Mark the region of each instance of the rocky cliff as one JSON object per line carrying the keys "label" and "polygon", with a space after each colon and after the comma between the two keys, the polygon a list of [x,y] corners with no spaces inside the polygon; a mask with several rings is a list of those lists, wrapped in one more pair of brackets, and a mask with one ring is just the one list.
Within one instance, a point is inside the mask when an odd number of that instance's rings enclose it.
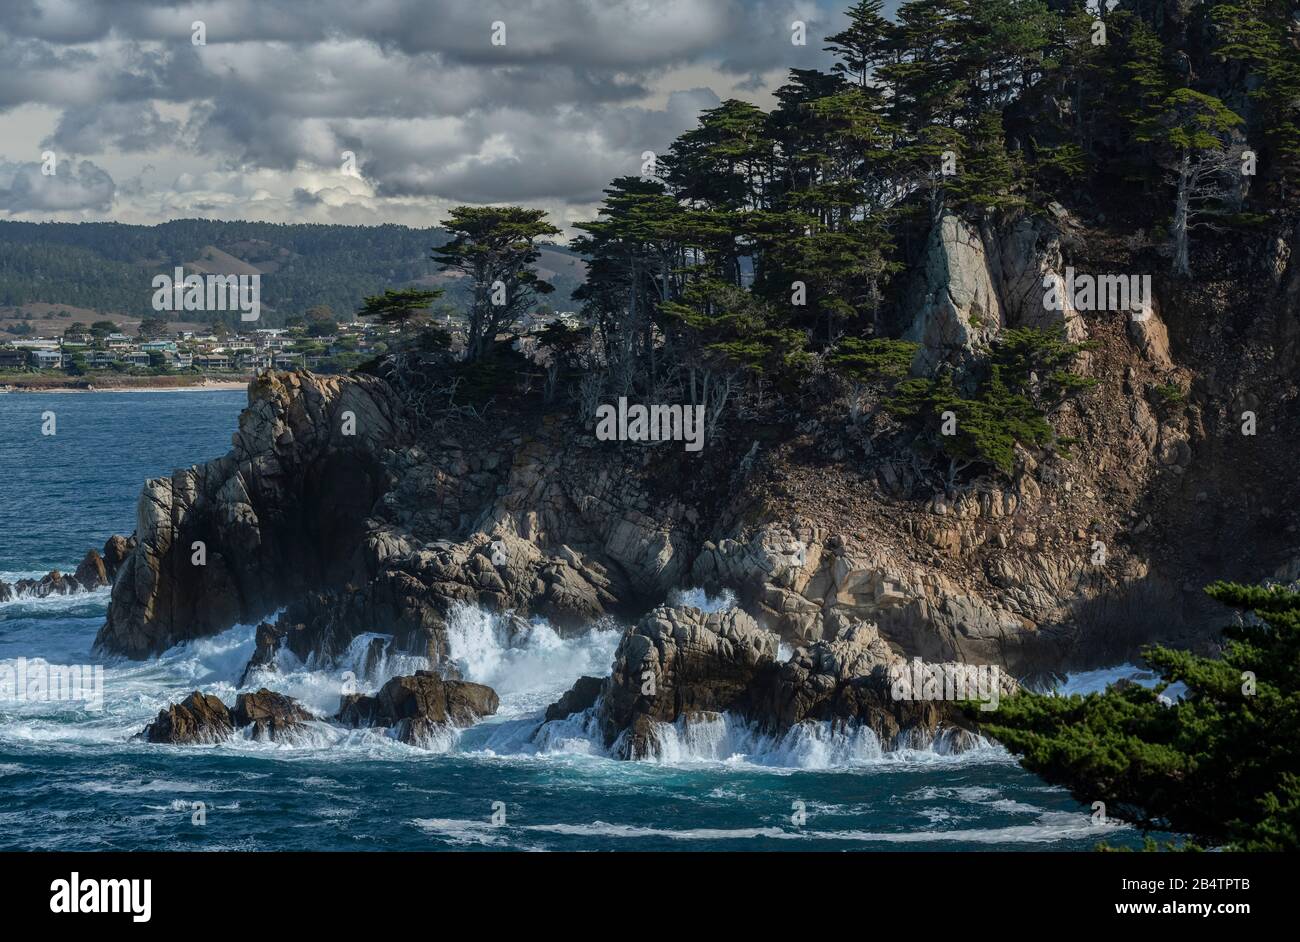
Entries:
{"label": "rocky cliff", "polygon": [[[1296,300],[1300,269],[1286,246],[1225,260],[1223,276],[1189,287],[1156,279],[1155,297],[1139,313],[1044,307],[1044,286],[1063,280],[1067,265],[1093,272],[1154,270],[1156,263],[1136,242],[1087,226],[1058,205],[1048,215],[985,231],[946,216],[922,243],[899,332],[920,342],[917,369],[961,363],[1010,327],[1057,325],[1094,345],[1081,367],[1097,384],[1052,416],[1059,433],[1074,440],[1073,455],[1018,454],[1013,474],[941,486],[907,453],[882,447],[850,426],[832,404],[813,405],[804,415],[739,415],[714,431],[704,453],[597,441],[568,403],[547,409],[520,398],[484,416],[457,414],[419,433],[396,391],[372,375],[265,374],[254,383],[230,455],[147,484],[141,497],[134,545],[114,585],[111,612],[98,640],[104,650],[139,657],[285,608],[277,623],[259,631],[259,657],[267,662],[281,644],[301,655],[335,656],[364,631],[391,635],[393,649],[428,655],[435,666],[446,652],[445,617],[456,600],[548,619],[564,631],[611,612],[633,620],[684,584],[734,590],[759,628],[797,646],[834,641],[844,620],[873,623],[893,652],[932,660],[1002,664],[1019,676],[1119,661],[1152,639],[1195,645],[1211,639],[1223,616],[1199,589],[1217,577],[1257,580],[1297,555],[1294,476],[1285,472],[1295,425]],[[1257,313],[1234,337],[1244,355],[1224,357],[1222,333],[1234,319],[1218,318],[1206,334],[1207,311],[1227,306],[1232,289],[1249,297]],[[1262,417],[1258,436],[1241,435],[1240,412],[1249,406]]]}

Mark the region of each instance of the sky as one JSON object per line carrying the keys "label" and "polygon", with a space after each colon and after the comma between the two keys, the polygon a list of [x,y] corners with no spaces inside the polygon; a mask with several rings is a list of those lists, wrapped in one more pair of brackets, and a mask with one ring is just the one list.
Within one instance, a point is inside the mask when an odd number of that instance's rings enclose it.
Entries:
{"label": "sky", "polygon": [[[574,221],[592,218],[603,188],[616,176],[639,174],[644,150],[660,152],[705,109],[733,97],[768,107],[790,68],[830,67],[822,38],[843,28],[848,0],[207,0],[193,4],[135,0],[1,0],[0,19],[0,219],[153,223],[189,217],[318,223],[436,225],[455,204],[515,203],[546,209],[567,232]],[[806,23],[807,44],[792,43],[794,21]]]}

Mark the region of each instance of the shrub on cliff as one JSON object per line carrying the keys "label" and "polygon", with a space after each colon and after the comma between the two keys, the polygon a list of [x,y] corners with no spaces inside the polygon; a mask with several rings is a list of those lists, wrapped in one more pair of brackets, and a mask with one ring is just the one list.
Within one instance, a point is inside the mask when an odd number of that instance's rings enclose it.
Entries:
{"label": "shrub on cliff", "polygon": [[[1065,697],[1024,693],[1004,701],[998,713],[982,729],[1019,755],[1022,766],[1067,789],[1082,803],[1104,802],[1107,813],[1148,830],[1161,829],[1190,834],[1196,841],[1243,850],[1300,850],[1300,592],[1291,589],[1252,587],[1219,582],[1207,588],[1207,594],[1224,604],[1252,614],[1224,631],[1225,645],[1220,659],[1157,646],[1144,651],[1145,659],[1161,678],[1154,690],[1135,685],[1113,686],[1104,693]],[[1183,683],[1187,691],[1175,701],[1161,694],[1172,683]],[[989,719],[972,710],[975,721]]]}
{"label": "shrub on cliff", "polygon": [[914,378],[900,383],[884,405],[895,416],[912,424],[923,438],[949,458],[949,481],[968,466],[983,465],[1009,475],[1013,470],[1016,445],[1033,448],[1051,448],[1057,439],[1048,417],[1053,409],[1074,393],[1095,384],[1095,380],[1078,375],[1069,368],[1077,356],[1090,345],[1068,342],[1060,330],[1008,329],[1000,335],[985,368],[985,376],[976,380],[974,391],[968,394],[959,390],[952,373],[946,372],[934,377]]}

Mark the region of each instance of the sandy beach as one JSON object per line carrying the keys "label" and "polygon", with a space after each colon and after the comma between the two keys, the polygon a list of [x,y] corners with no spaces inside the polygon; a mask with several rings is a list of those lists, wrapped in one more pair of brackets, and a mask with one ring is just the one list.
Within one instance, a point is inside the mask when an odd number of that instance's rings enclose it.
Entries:
{"label": "sandy beach", "polygon": [[87,385],[74,385],[0,384],[0,393],[146,393],[240,391],[245,390],[252,377],[244,379],[207,380],[188,384],[162,385],[154,384],[130,385],[101,385],[92,383]]}

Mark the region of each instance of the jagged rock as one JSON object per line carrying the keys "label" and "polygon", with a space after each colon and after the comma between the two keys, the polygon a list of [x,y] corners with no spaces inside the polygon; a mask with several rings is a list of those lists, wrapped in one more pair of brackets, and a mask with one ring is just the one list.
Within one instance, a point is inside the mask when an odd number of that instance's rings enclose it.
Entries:
{"label": "jagged rock", "polygon": [[223,741],[233,733],[234,725],[229,710],[219,698],[195,690],[185,700],[160,712],[157,718],[142,731],[141,735],[148,741],[154,743],[185,744],[211,744]]}
{"label": "jagged rock", "polygon": [[12,594],[16,597],[23,597],[44,598],[56,595],[68,595],[81,591],[81,587],[75,577],[66,575],[58,570],[52,570],[40,579],[20,579],[12,586]]}
{"label": "jagged rock", "polygon": [[[966,718],[955,706],[955,700],[929,699],[925,689],[913,691],[908,670],[910,665],[884,642],[875,626],[842,618],[835,639],[798,649],[778,670],[761,675],[751,696],[748,717],[766,730],[780,735],[809,720],[868,726],[885,747],[923,747],[940,737],[949,736],[948,747],[957,750],[976,741]],[[973,701],[987,695],[990,703],[1019,690],[1014,679],[994,668],[952,663],[924,664],[916,659],[921,668],[917,676],[959,678],[965,687],[952,686],[953,691],[966,692]],[[967,680],[981,677],[985,683],[966,684]]]}
{"label": "jagged rock", "polygon": [[255,649],[241,677],[240,686],[244,686],[247,682],[249,676],[254,670],[263,669],[274,670],[275,661],[283,636],[283,630],[276,626],[266,622],[260,622],[255,631]]}
{"label": "jagged rock", "polygon": [[[777,639],[739,609],[708,615],[694,608],[661,606],[626,633],[617,651],[611,674],[598,688],[594,678],[584,678],[546,711],[545,721],[557,720],[598,703],[597,718],[606,747],[619,758],[638,759],[661,753],[660,726],[730,712],[777,736],[800,724],[816,720],[871,729],[885,748],[919,747],[946,736],[948,748],[959,749],[976,741],[954,699],[944,700],[923,691],[898,697],[896,682],[907,663],[888,646],[874,626],[838,616],[834,638],[797,649],[786,663],[777,662]],[[1013,679],[995,672],[983,675],[997,680],[997,691],[989,698],[1009,695],[1018,689]],[[966,664],[921,664],[926,671],[952,674]]]}
{"label": "jagged rock", "polygon": [[108,585],[110,581],[103,558],[92,548],[87,553],[75,572],[74,577],[81,588],[87,590]]}
{"label": "jagged rock", "polygon": [[279,740],[292,737],[311,716],[290,697],[263,688],[254,693],[239,694],[234,709],[229,709],[219,698],[196,690],[184,700],[163,711],[138,735],[150,742],[189,745],[219,743],[229,738],[236,730],[251,727],[253,737],[260,740]]}
{"label": "jagged rock", "polygon": [[[616,653],[612,670],[601,691],[601,725],[606,742],[623,758],[638,758],[656,753],[654,723],[673,723],[679,716],[700,711],[720,712],[733,708],[742,700],[758,666],[775,658],[778,642],[776,635],[760,630],[752,618],[738,609],[708,614],[693,608],[660,606],[648,615],[624,636]],[[572,702],[584,702],[590,695],[590,686],[583,690],[573,689],[565,696]]]}
{"label": "jagged rock", "polygon": [[401,741],[416,745],[426,745],[449,727],[468,727],[481,718],[495,713],[499,705],[497,694],[488,686],[457,680],[445,680],[435,672],[419,671],[414,675],[391,678],[376,695],[347,694],[342,697],[336,720],[349,727],[392,727]]}
{"label": "jagged rock", "polygon": [[263,687],[254,693],[238,694],[235,705],[230,714],[236,728],[252,727],[253,738],[260,740],[278,740],[289,738],[300,729],[303,723],[313,718],[291,698]]}
{"label": "jagged rock", "polygon": [[[326,377],[304,372],[264,373],[249,385],[249,405],[242,414],[232,451],[222,458],[147,482],[137,508],[136,540],[115,581],[108,618],[96,639],[97,648],[138,658],[156,654],[181,641],[214,633],[239,621],[252,622],[322,583],[341,584],[352,574],[364,520],[387,487],[381,458],[385,449],[403,443],[408,433],[395,396],[385,383],[370,376]],[[195,542],[204,544],[204,565],[194,565]]]}
{"label": "jagged rock", "polygon": [[588,676],[583,676],[578,679],[570,690],[566,691],[557,702],[548,706],[544,718],[547,722],[564,718],[570,715],[583,712],[593,706],[601,694],[604,684],[603,678]]}

